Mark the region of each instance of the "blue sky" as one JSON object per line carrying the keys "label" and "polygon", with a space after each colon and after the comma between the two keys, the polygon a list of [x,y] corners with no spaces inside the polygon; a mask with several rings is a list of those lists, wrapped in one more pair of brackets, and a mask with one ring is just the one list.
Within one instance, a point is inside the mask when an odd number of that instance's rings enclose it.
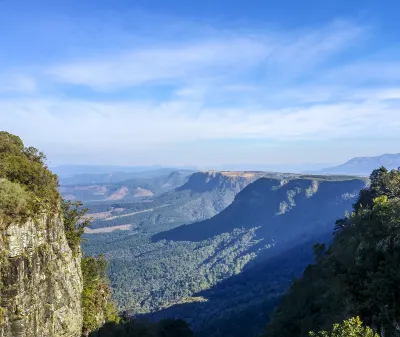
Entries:
{"label": "blue sky", "polygon": [[0,128],[20,135],[27,144],[37,146],[46,152],[52,164],[73,163],[91,164],[144,165],[148,164],[214,166],[229,164],[299,165],[307,163],[340,163],[352,157],[400,152],[400,61],[399,22],[400,4],[396,1],[314,1],[208,0],[196,1],[178,0],[104,1],[84,0],[34,1],[0,0]]}

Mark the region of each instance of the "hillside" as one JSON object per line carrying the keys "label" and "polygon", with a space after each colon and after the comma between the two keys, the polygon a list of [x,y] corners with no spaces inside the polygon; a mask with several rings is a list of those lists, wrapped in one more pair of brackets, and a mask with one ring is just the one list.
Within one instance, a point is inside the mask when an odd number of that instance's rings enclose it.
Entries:
{"label": "hillside", "polygon": [[385,154],[380,156],[372,157],[357,157],[352,159],[341,165],[324,169],[318,172],[320,174],[347,174],[368,176],[372,171],[379,168],[383,166],[390,170],[400,167],[400,153],[398,154]]}
{"label": "hillside", "polygon": [[315,234],[326,229],[325,224],[329,225],[345,210],[351,210],[351,202],[356,196],[358,192],[365,184],[363,180],[357,179],[338,181],[330,181],[313,179],[292,179],[287,181],[278,179],[261,178],[239,193],[231,205],[212,219],[185,226],[181,226],[171,231],[159,233],[153,237],[154,240],[201,241],[223,233],[230,232],[235,228],[245,228],[260,227],[257,231],[261,237],[270,240],[284,240],[289,241],[300,233],[304,236],[308,233]]}
{"label": "hillside", "polygon": [[132,225],[140,231],[155,233],[181,225],[211,218],[232,203],[236,194],[246,186],[260,177],[268,174],[264,172],[237,172],[233,173],[223,172],[206,172],[193,173],[186,183],[172,191],[151,197],[144,198],[143,200],[130,202],[116,201],[109,201],[105,203],[85,203],[90,209],[91,215],[96,219],[93,223],[93,228],[113,227],[123,225]]}

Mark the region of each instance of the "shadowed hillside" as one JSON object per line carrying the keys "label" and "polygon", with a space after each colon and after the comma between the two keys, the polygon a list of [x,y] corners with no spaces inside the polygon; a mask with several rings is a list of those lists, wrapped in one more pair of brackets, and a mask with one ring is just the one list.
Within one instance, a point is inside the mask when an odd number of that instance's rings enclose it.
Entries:
{"label": "shadowed hillside", "polygon": [[275,240],[282,240],[289,241],[299,235],[315,234],[326,231],[327,227],[339,216],[343,215],[344,211],[351,209],[352,201],[360,189],[365,186],[365,181],[361,179],[356,179],[340,181],[334,181],[303,179],[296,179],[287,181],[262,177],[239,193],[232,204],[219,214],[211,219],[185,226],[181,226],[170,231],[160,233],[153,236],[154,241],[162,240],[187,241],[201,241],[223,233],[229,232],[235,228],[243,228],[262,227],[257,230],[257,235],[270,241]]}

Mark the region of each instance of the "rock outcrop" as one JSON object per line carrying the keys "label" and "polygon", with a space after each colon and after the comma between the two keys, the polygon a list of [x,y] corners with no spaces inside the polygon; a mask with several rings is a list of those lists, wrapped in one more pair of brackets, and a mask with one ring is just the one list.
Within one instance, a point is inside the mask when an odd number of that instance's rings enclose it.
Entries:
{"label": "rock outcrop", "polygon": [[59,215],[43,215],[38,219],[25,221],[24,223],[0,224],[0,337],[77,337],[81,336],[82,320],[81,297],[82,289],[81,260],[80,253],[74,255],[69,247],[65,236],[63,223]]}

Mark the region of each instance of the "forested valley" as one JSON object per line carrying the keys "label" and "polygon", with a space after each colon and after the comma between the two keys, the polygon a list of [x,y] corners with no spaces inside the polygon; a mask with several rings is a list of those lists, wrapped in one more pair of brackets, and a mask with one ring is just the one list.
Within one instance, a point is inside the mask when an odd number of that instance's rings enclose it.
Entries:
{"label": "forested valley", "polygon": [[[382,167],[373,171],[369,178],[344,176],[322,176],[205,172],[192,175],[186,183],[172,191],[136,201],[92,203],[64,200],[58,191],[58,179],[47,168],[44,154],[31,147],[26,147],[18,137],[2,131],[0,135],[0,189],[2,245],[9,245],[7,235],[11,237],[27,226],[47,234],[30,239],[39,246],[32,253],[22,239],[11,239],[12,254],[19,254],[18,244],[29,250],[16,260],[6,249],[1,256],[1,285],[0,328],[9,336],[19,329],[19,322],[28,322],[31,316],[25,313],[31,297],[20,303],[16,286],[20,282],[28,289],[36,282],[49,289],[58,289],[56,283],[60,266],[69,278],[72,269],[81,278],[82,293],[65,293],[70,303],[49,294],[41,314],[45,320],[53,315],[51,300],[66,310],[71,305],[80,304],[74,309],[82,313],[82,326],[77,326],[83,336],[160,337],[222,337],[256,336],[265,337],[348,336],[371,337],[400,336],[399,282],[400,248],[400,171]],[[93,225],[94,229],[112,228],[108,222],[137,223],[128,230],[94,234],[85,230]],[[68,288],[79,290],[79,277],[57,280]],[[46,266],[43,272],[33,267],[32,261]],[[46,262],[53,254],[58,254],[59,262]],[[90,218],[106,212],[106,217]],[[144,213],[150,203],[156,206]],[[25,277],[14,276],[26,272]]]}

